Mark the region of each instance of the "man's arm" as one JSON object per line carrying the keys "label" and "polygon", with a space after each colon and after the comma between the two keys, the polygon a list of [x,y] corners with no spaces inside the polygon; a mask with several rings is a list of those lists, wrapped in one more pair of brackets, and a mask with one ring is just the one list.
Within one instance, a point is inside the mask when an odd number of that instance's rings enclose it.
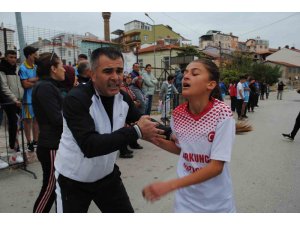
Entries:
{"label": "man's arm", "polygon": [[10,89],[7,82],[7,76],[2,72],[0,72],[0,80],[2,92],[4,95],[13,100],[13,102],[17,102],[18,100],[16,96],[14,94]]}
{"label": "man's arm", "polygon": [[85,103],[81,103],[79,99],[69,94],[64,100],[63,109],[63,114],[66,120],[67,124],[73,135],[77,143],[86,157],[89,158],[105,155],[118,150],[123,146],[129,144],[129,143],[138,139],[138,135],[134,127],[124,127],[118,130],[108,134],[101,134],[96,131],[94,121],[89,112],[89,106]]}

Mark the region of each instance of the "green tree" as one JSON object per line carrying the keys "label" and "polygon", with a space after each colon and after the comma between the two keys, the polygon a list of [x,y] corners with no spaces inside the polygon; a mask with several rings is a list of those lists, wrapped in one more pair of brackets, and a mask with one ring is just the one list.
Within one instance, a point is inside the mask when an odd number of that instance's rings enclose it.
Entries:
{"label": "green tree", "polygon": [[253,77],[257,80],[264,81],[270,84],[273,84],[277,82],[279,77],[281,76],[281,72],[278,66],[273,67],[269,65],[259,62],[255,62],[251,54],[236,52],[232,55],[231,59],[224,63],[223,63],[220,71],[221,75],[221,79],[227,84],[231,83],[230,82],[239,80],[240,75],[245,75],[245,74],[249,75]]}

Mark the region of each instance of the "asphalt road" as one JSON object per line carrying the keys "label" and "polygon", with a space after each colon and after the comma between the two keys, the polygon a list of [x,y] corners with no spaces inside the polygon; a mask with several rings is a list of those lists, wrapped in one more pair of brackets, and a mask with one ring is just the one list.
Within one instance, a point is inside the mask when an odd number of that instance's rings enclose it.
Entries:
{"label": "asphalt road", "polygon": [[[259,106],[254,113],[248,113],[249,121],[254,128],[252,132],[236,136],[231,163],[231,170],[237,209],[240,213],[275,213],[279,212],[300,213],[300,134],[298,134],[293,142],[286,140],[281,136],[281,132],[290,132],[300,109],[300,95],[293,91],[285,91],[281,101],[275,99],[275,93],[271,93],[269,100],[259,101]],[[144,146],[144,150],[135,150],[133,159],[118,159],[117,164],[121,167],[123,181],[126,187],[135,211],[139,213],[172,212],[174,194],[170,194],[159,201],[152,204],[147,202],[142,198],[141,191],[143,187],[153,181],[164,180],[176,177],[176,171],[177,157],[143,141],[138,141]],[[38,179],[34,179],[31,175],[19,169],[8,169],[0,170],[0,212],[20,212],[24,213],[31,212],[35,200],[40,189],[42,176],[40,164],[37,162],[29,165],[28,169],[36,173]],[[98,208],[92,203],[89,212],[99,212]],[[1,128],[0,135],[3,144],[3,128]]]}

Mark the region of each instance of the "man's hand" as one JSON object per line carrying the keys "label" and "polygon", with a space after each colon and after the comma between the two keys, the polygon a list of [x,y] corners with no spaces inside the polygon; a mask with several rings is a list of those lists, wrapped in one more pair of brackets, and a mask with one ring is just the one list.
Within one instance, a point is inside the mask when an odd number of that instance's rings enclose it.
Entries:
{"label": "man's hand", "polygon": [[156,128],[156,127],[160,124],[156,122],[152,122],[149,115],[144,115],[137,121],[137,125],[138,125],[142,133],[143,137],[143,139],[151,142],[153,139],[158,138],[165,138],[164,134],[164,130],[163,130]]}
{"label": "man's hand", "polygon": [[21,108],[22,103],[21,102],[17,100],[18,101],[15,101],[16,106],[20,108]]}

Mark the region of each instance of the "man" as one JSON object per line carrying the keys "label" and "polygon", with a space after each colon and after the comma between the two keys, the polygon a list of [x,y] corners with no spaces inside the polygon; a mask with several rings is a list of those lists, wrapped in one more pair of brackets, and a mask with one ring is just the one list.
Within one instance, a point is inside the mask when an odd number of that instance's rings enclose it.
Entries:
{"label": "man", "polygon": [[245,77],[247,76],[242,76],[240,77],[240,81],[237,85],[237,100],[236,109],[238,116],[238,120],[243,120],[242,113],[243,113],[242,109],[244,101],[244,90],[243,83],[245,83],[247,78]]}
{"label": "man", "polygon": [[158,81],[155,77],[151,72],[152,68],[150,64],[147,64],[145,68],[145,72],[142,74],[143,80],[144,81],[143,84],[142,89],[146,97],[146,104],[145,115],[151,115],[152,101],[155,89],[155,87],[158,82]]}
{"label": "man", "polygon": [[75,75],[78,76],[79,72],[78,74],[78,66],[81,61],[83,61],[88,60],[88,59],[87,55],[83,54],[79,54],[77,58],[77,63],[74,67],[75,71]]}
{"label": "man", "polygon": [[[23,99],[22,104],[22,119],[23,117],[25,135],[27,140],[27,149],[32,152],[37,145],[38,135],[39,131],[38,128],[38,124],[35,118],[32,105],[32,89],[35,84],[38,80],[38,78],[36,75],[36,67],[35,62],[38,57],[38,49],[31,46],[28,46],[23,49],[23,51],[26,59],[22,65],[21,64],[18,75],[19,74],[24,91]],[[31,130],[33,134],[33,141],[31,138]]]}
{"label": "man", "polygon": [[[91,201],[94,201],[102,212],[134,212],[125,188],[120,177],[119,167],[115,164],[118,150],[123,146],[139,138],[149,141],[154,141],[154,138],[163,134],[164,131],[156,128],[157,123],[151,122],[149,116],[140,116],[131,99],[125,92],[120,91],[121,77],[123,70],[124,61],[121,52],[113,48],[100,48],[93,51],[91,58],[92,74],[91,81],[84,85],[80,85],[72,89],[65,98],[63,105],[63,132],[55,161],[57,184],[56,190],[57,198],[57,212],[87,212]],[[135,125],[128,127],[124,127],[125,123]]]}
{"label": "man", "polygon": [[[0,64],[0,76],[1,88],[5,96],[7,96],[12,100],[11,104],[7,104],[3,106],[7,116],[9,125],[8,127],[9,135],[9,144],[11,152],[18,152],[20,151],[17,139],[16,140],[17,134],[17,128],[18,118],[17,114],[20,114],[21,102],[22,97],[24,92],[19,78],[16,72],[17,68],[16,64],[17,60],[17,53],[12,50],[7,50],[5,53],[5,59],[2,60]],[[20,158],[18,155],[16,159]]]}
{"label": "man", "polygon": [[167,81],[164,81],[162,84],[161,89],[159,95],[159,100],[162,101],[162,108],[161,121],[165,123],[166,125],[166,122],[169,122],[170,110],[170,102],[171,96],[175,94],[177,95],[179,94],[173,83],[174,83],[175,76],[170,75],[167,77]]}
{"label": "man", "polygon": [[77,69],[78,73],[77,79],[78,77],[78,83],[86,83],[90,80],[91,74],[91,68],[90,64],[88,60],[82,60],[78,65]]}
{"label": "man", "polygon": [[[182,92],[182,83],[183,75],[182,71],[178,68],[176,68],[175,71],[175,76],[174,85],[177,90],[179,93],[180,95]],[[179,104],[179,95],[174,95],[173,98],[173,109],[175,109]]]}
{"label": "man", "polygon": [[132,72],[130,74],[133,80],[135,77],[136,77],[140,76],[140,72],[138,71],[140,71],[140,67],[138,63],[134,63],[132,68]]}

